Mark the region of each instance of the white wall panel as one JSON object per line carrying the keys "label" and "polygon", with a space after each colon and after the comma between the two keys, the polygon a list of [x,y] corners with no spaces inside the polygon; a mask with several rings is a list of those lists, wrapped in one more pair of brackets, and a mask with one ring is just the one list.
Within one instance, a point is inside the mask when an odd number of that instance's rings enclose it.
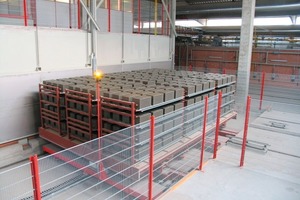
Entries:
{"label": "white wall panel", "polygon": [[148,62],[148,47],[149,37],[148,35],[138,34],[124,34],[124,62],[127,63],[139,63]]}
{"label": "white wall panel", "polygon": [[24,73],[29,72],[33,72],[36,67],[36,59],[35,38],[35,32],[30,28],[27,29],[23,28],[13,28],[4,26],[0,26],[0,75],[7,74]]}
{"label": "white wall panel", "polygon": [[159,36],[151,35],[150,38],[150,57],[151,61],[155,62],[160,61],[165,61],[170,60],[169,57],[169,44],[170,40],[169,37],[163,36]]}
{"label": "white wall panel", "polygon": [[99,33],[98,36],[98,46],[97,65],[99,66],[112,65],[116,65],[121,63],[122,55],[122,34],[116,33]]}
{"label": "white wall panel", "polygon": [[39,32],[39,47],[40,65],[43,71],[58,70],[72,69],[76,69],[85,68],[87,57],[87,33],[80,31],[67,31],[59,30],[40,29]]}

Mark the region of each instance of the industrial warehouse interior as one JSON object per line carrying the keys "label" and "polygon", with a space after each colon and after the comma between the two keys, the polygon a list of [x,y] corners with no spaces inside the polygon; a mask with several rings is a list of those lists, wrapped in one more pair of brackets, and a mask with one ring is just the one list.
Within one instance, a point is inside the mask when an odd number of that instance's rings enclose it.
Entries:
{"label": "industrial warehouse interior", "polygon": [[118,199],[205,200],[227,199],[300,200],[300,0],[90,0],[0,0],[0,200],[79,199]]}

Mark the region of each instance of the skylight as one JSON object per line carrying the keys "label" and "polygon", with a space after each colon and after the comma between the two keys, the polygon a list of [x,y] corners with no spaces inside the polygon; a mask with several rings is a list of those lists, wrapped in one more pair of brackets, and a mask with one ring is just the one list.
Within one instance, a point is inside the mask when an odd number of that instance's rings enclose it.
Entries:
{"label": "skylight", "polygon": [[189,27],[198,27],[203,26],[202,24],[195,20],[176,20],[175,24],[176,26]]}
{"label": "skylight", "polygon": [[[255,26],[259,26],[266,25],[264,26],[273,25],[292,25],[292,22],[290,18],[288,17],[268,17],[266,18],[255,18],[254,20],[254,24]],[[242,20],[239,18],[237,19],[208,19],[207,22],[207,26],[241,26],[241,24]],[[299,20],[297,20],[297,24],[299,24]]]}

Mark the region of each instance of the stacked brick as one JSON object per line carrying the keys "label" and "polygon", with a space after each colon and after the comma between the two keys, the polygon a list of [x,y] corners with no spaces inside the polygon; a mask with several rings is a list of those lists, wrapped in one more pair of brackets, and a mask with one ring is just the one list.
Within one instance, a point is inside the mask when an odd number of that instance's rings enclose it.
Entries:
{"label": "stacked brick", "polygon": [[[235,76],[231,75],[213,74],[205,74],[201,72],[187,71],[180,71],[161,69],[150,69],[146,70],[141,70],[106,74],[100,82],[100,92],[103,99],[113,99],[122,101],[135,103],[135,124],[139,124],[149,120],[150,114],[158,117],[180,109],[184,106],[188,106],[203,100],[205,96],[215,96],[220,89],[224,94],[234,93],[235,87]],[[76,139],[80,141],[85,141],[97,137],[97,109],[95,80],[90,76],[82,76],[80,77],[68,78],[44,81],[43,86],[56,87],[60,89],[60,100],[64,102],[66,109],[63,107],[57,107],[57,112],[66,119],[68,126],[67,132],[70,139]],[[122,109],[121,103],[116,102],[114,107],[103,105],[102,116],[102,127],[103,129],[102,134],[107,134],[121,129],[132,124],[131,116],[123,114],[131,111]],[[165,132],[182,122],[179,116],[172,119],[172,121],[166,121],[156,126],[156,135]],[[179,135],[178,130],[174,130],[173,135],[166,137],[162,136],[157,144],[166,144],[170,142]],[[67,90],[80,92],[77,96],[70,95],[62,96]],[[232,104],[224,105],[222,112],[224,113],[232,109]],[[83,127],[86,123],[92,135],[88,137]],[[233,101],[230,94],[224,103]],[[192,117],[199,115],[200,111],[193,111]],[[49,105],[43,107],[47,110],[54,110]],[[43,93],[40,96],[42,102],[46,100]],[[44,122],[50,129],[54,124]],[[144,129],[140,129],[136,131],[142,133]],[[85,101],[90,95],[90,102]],[[81,124],[76,129],[76,123]],[[136,138],[137,142],[142,139]]]}

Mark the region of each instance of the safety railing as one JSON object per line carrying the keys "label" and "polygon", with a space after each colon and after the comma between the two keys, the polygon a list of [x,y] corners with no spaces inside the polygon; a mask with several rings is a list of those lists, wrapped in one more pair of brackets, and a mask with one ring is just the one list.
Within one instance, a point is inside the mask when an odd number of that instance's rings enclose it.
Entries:
{"label": "safety railing", "polygon": [[27,199],[31,197],[34,197],[36,193],[36,189],[33,184],[36,181],[35,176],[36,173],[32,167],[33,163],[32,158],[30,163],[23,164],[5,171],[0,172],[0,199]]}
{"label": "safety railing", "polygon": [[[38,174],[38,178],[32,179],[33,175],[28,176],[31,186],[33,181],[33,186],[23,193],[30,193],[26,198],[33,198],[36,194],[31,191],[39,191],[40,197],[36,195],[34,199],[46,198],[69,199],[90,199],[94,198],[117,199],[146,199],[150,197],[156,198],[175,184],[192,170],[200,168],[212,155],[218,144],[214,144],[216,122],[220,126],[235,116],[235,111],[222,109],[229,105],[224,96],[220,104],[217,96],[205,97],[205,100],[177,110],[155,119],[133,126],[65,150],[54,153],[59,150],[54,146],[44,146],[53,154],[39,159],[32,167],[28,164],[27,173],[33,172]],[[5,192],[9,188],[1,186],[2,193],[8,194],[7,199],[13,199],[15,195]],[[21,178],[14,180],[14,184],[25,181]],[[10,171],[17,173],[21,169],[17,168]],[[8,175],[9,171],[2,173],[3,177]],[[80,189],[76,189],[80,183]],[[202,134],[203,130],[207,134]]]}
{"label": "safety railing", "polygon": [[[300,76],[296,69],[295,71],[290,74],[285,74],[273,72],[263,72],[253,71],[249,74],[250,78],[249,93],[253,99],[258,99],[261,101],[266,100],[272,102],[278,102],[290,104],[299,104],[300,100]],[[208,73],[221,73],[226,74],[237,75],[237,71],[228,69],[216,68],[209,68],[207,69],[199,67],[189,66],[176,66],[175,69],[179,70],[196,71]]]}

